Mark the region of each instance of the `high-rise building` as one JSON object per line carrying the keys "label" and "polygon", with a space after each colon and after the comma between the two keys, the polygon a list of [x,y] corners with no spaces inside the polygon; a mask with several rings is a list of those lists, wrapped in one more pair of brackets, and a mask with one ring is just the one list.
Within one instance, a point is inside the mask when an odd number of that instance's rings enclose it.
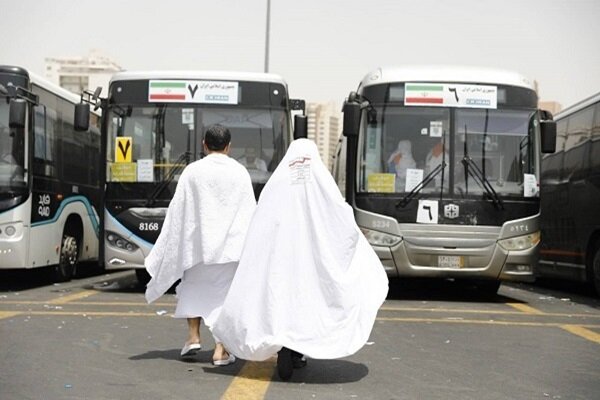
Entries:
{"label": "high-rise building", "polygon": [[114,73],[123,70],[121,66],[98,50],[92,50],[87,56],[81,57],[67,57],[53,58],[49,57],[45,59],[46,65],[46,77],[54,83],[76,94],[80,94],[85,90],[94,90],[99,86],[103,87],[104,95],[106,93],[110,79]]}
{"label": "high-rise building", "polygon": [[335,151],[341,130],[341,126],[340,121],[341,117],[341,113],[334,102],[328,103],[307,103],[307,118],[308,138],[314,141],[318,148],[321,158],[329,169],[332,163],[332,157]]}

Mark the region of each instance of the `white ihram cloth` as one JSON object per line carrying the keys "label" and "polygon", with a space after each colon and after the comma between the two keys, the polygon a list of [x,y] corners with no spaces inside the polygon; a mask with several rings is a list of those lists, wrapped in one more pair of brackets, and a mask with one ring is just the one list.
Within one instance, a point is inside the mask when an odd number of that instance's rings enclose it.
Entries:
{"label": "white ihram cloth", "polygon": [[[192,163],[185,168],[178,182],[174,196],[169,205],[161,232],[153,248],[145,260],[145,266],[152,278],[146,287],[146,300],[150,303],[162,296],[176,281],[184,276],[184,272],[193,267],[238,262],[251,218],[256,207],[256,203],[249,174],[241,164],[224,154],[212,153],[202,159]],[[205,293],[206,298],[215,294]],[[220,288],[226,292],[228,288]]]}
{"label": "white ihram cloth", "polygon": [[261,361],[273,356],[284,346],[313,358],[330,359],[348,356],[358,351],[368,340],[378,310],[387,295],[388,280],[380,261],[356,225],[351,207],[345,203],[332,177],[320,159],[315,144],[307,139],[298,139],[292,143],[285,156],[262,191],[255,214],[252,220],[238,268],[222,309],[212,329],[231,353],[243,359]]}

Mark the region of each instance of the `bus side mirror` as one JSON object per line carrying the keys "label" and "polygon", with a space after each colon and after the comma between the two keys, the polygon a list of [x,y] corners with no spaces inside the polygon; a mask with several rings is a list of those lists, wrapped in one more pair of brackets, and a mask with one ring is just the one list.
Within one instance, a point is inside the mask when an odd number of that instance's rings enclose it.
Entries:
{"label": "bus side mirror", "polygon": [[307,117],[303,115],[295,115],[294,118],[294,129],[293,136],[294,140],[302,138],[306,138],[308,137],[307,126]]}
{"label": "bus side mirror", "polygon": [[90,109],[90,105],[87,103],[80,103],[75,105],[74,118],[74,129],[77,131],[87,131],[89,127]]}
{"label": "bus side mirror", "polygon": [[27,102],[22,99],[10,99],[9,124],[9,128],[25,128],[27,106]]}
{"label": "bus side mirror", "polygon": [[305,100],[301,99],[289,99],[290,110],[293,111],[301,111],[304,115],[306,108],[306,104]]}
{"label": "bus side mirror", "polygon": [[347,137],[353,137],[358,136],[360,120],[360,104],[354,102],[350,102],[346,101],[343,107],[343,135]]}
{"label": "bus side mirror", "polygon": [[556,149],[556,137],[557,133],[556,122],[552,120],[543,120],[540,122],[541,126],[541,153],[554,153]]}

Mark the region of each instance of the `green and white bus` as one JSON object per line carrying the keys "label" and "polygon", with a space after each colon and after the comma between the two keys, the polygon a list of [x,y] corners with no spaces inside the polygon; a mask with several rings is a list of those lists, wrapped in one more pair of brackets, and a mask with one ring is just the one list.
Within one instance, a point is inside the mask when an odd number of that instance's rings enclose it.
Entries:
{"label": "green and white bus", "polygon": [[[179,176],[186,165],[202,157],[202,139],[207,127],[218,123],[229,128],[232,135],[230,155],[248,167],[257,196],[283,156],[292,138],[291,110],[302,108],[304,102],[289,100],[286,81],[275,74],[198,71],[118,72],[111,78],[106,99],[93,94],[89,101],[102,109],[102,180],[106,182],[103,201],[104,207],[100,224],[104,265],[106,269],[135,268],[141,283],[148,279],[143,262],[159,235],[168,205],[173,195]],[[82,123],[78,128],[86,128],[83,116]],[[85,103],[81,115],[85,115]]]}
{"label": "green and white bus", "polygon": [[98,240],[101,184],[99,166],[100,143],[99,114],[87,112],[81,116],[88,122],[89,129],[82,132],[75,132],[73,124],[74,109],[80,97],[48,82],[23,68],[12,66],[0,66],[0,269],[24,269],[50,266],[55,273],[55,279],[61,281],[71,279],[79,261],[94,261],[98,259],[99,249]]}

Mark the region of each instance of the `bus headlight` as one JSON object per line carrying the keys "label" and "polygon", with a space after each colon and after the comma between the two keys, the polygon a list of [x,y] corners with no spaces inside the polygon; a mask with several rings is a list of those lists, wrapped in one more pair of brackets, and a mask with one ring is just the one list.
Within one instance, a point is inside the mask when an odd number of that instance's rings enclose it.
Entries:
{"label": "bus headlight", "polygon": [[529,234],[506,239],[499,240],[498,243],[504,250],[510,251],[523,250],[528,249],[536,245],[540,242],[540,231],[536,231],[536,232]]}
{"label": "bus headlight", "polygon": [[11,222],[9,223],[0,225],[0,237],[15,239],[16,235],[22,235],[23,230],[21,222]]}
{"label": "bus headlight", "polygon": [[16,233],[16,228],[14,226],[10,225],[4,229],[5,234],[10,237]]}
{"label": "bus headlight", "polygon": [[376,231],[360,227],[361,230],[370,244],[376,246],[387,246],[391,247],[399,243],[402,239],[401,237],[394,235],[377,231]]}
{"label": "bus headlight", "polygon": [[113,232],[108,231],[106,235],[106,239],[109,244],[114,247],[132,252],[138,249],[137,245],[125,239],[119,235]]}

